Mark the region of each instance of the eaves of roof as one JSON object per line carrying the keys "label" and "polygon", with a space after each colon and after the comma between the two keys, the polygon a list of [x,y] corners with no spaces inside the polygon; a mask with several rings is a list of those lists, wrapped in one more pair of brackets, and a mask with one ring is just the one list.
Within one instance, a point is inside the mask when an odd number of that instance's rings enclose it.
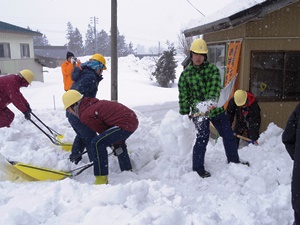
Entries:
{"label": "eaves of roof", "polygon": [[39,32],[30,30],[31,29],[27,29],[17,26],[7,23],[6,23],[2,21],[0,21],[0,32],[18,33],[26,34],[34,36],[42,36],[43,34]]}
{"label": "eaves of roof", "polygon": [[183,32],[185,37],[189,37],[204,34],[211,33],[232,28],[245,23],[263,18],[266,15],[289,5],[299,1],[300,0],[266,0],[266,1],[239,12],[232,15],[227,18],[225,18],[209,23],[196,27],[188,29]]}
{"label": "eaves of roof", "polygon": [[57,59],[65,59],[67,51],[67,47],[65,46],[34,46],[34,50],[35,56],[40,57],[50,58]]}

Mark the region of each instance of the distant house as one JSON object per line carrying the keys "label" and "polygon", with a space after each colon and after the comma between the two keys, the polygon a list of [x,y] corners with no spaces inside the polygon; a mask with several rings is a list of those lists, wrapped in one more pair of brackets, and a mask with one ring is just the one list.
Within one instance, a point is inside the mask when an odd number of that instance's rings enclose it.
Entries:
{"label": "distant house", "polygon": [[34,55],[33,40],[33,36],[42,36],[42,34],[31,30],[0,21],[0,68],[1,74],[5,74],[16,73],[24,69],[30,69],[36,75],[34,80],[43,82],[43,78],[42,65],[36,60]]}
{"label": "distant house", "polygon": [[[241,89],[248,90],[255,94],[257,98],[262,111],[261,112],[262,120],[261,131],[264,131],[271,122],[273,122],[283,129],[289,116],[300,99],[300,30],[299,26],[300,16],[300,4],[299,0],[265,0],[258,4],[244,7],[239,11],[217,20],[213,20],[188,29],[183,32],[186,37],[193,37],[201,35],[208,45],[209,50],[208,57],[210,61],[218,65],[221,70],[225,82],[228,75],[233,68],[238,74],[235,89]],[[226,10],[235,8],[239,5],[232,5],[230,9],[228,5]],[[231,57],[230,53],[236,53],[239,57]],[[235,68],[230,67],[231,63],[234,63]],[[232,46],[236,46],[237,51]]]}
{"label": "distant house", "polygon": [[46,67],[53,68],[61,66],[61,65],[66,59],[67,47],[65,46],[34,46],[35,57]]}

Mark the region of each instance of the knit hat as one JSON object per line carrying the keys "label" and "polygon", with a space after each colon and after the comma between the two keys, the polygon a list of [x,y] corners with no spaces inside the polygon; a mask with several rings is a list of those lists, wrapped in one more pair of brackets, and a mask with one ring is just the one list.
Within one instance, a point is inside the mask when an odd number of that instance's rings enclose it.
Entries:
{"label": "knit hat", "polygon": [[68,51],[66,55],[66,59],[68,59],[70,57],[74,57],[74,54],[73,53]]}
{"label": "knit hat", "polygon": [[103,69],[104,67],[104,65],[100,62],[94,60],[90,60],[86,62],[82,64],[81,63],[81,68],[85,67],[85,66],[90,68],[96,71],[97,71],[98,68]]}

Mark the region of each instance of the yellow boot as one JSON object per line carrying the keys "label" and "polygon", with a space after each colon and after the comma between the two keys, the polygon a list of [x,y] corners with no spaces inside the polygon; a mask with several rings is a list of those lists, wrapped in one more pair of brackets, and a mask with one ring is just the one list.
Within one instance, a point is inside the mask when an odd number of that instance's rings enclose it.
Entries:
{"label": "yellow boot", "polygon": [[95,185],[104,184],[108,184],[108,176],[96,176],[95,175],[96,179],[94,183]]}

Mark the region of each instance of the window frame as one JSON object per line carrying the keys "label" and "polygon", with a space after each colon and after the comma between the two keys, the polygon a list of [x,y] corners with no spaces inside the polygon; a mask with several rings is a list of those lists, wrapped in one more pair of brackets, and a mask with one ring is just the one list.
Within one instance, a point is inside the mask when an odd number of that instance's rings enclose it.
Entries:
{"label": "window frame", "polygon": [[[292,55],[298,55],[298,59],[300,59],[300,51],[277,51],[273,50],[267,51],[258,50],[254,50],[250,52],[250,63],[249,90],[255,95],[258,100],[266,102],[295,101],[299,101],[300,98],[300,60],[298,65],[294,64],[299,68],[295,70],[288,69],[287,66],[288,62],[287,58],[289,54]],[[282,65],[277,64],[276,66],[273,62],[273,67],[267,68],[263,68],[255,67],[254,57],[259,57],[258,54],[270,55],[274,55],[278,54],[278,56],[282,55],[282,59],[279,57],[274,59],[277,61],[281,61]],[[276,91],[279,93],[277,97],[276,94],[269,96],[264,96],[262,95],[268,86],[267,82],[261,79],[255,77],[262,77],[262,75],[258,75],[256,74],[260,69],[263,73],[265,70],[265,76],[270,76],[274,75],[270,71],[274,70],[275,76],[280,75],[280,77],[275,77],[272,81],[276,80],[279,84],[271,86],[270,92],[276,93]],[[297,80],[299,80],[296,84],[296,86],[299,82],[299,92],[293,96],[288,96],[288,93],[293,93],[288,91],[287,86],[293,87],[293,82],[287,83],[287,78],[296,75]],[[265,65],[272,63],[272,62],[266,62],[265,60]],[[260,94],[256,93],[260,90]],[[254,56],[255,53],[258,56]],[[261,82],[259,86],[258,85],[259,82]],[[278,88],[280,90],[275,90]]]}
{"label": "window frame", "polygon": [[10,43],[6,42],[0,42],[0,45],[3,46],[1,50],[1,47],[0,49],[2,52],[0,54],[0,59],[4,59],[11,58],[11,56]]}
{"label": "window frame", "polygon": [[27,43],[20,43],[20,54],[21,58],[30,58],[30,45]]}
{"label": "window frame", "polygon": [[[223,86],[225,81],[226,73],[227,54],[228,47],[228,43],[223,42],[225,43],[208,44],[208,52],[207,57],[208,55],[208,61],[212,64],[216,65],[220,71],[221,79],[221,84],[223,88]],[[218,59],[217,57],[216,50],[222,48],[224,49],[222,51],[221,49],[221,54],[218,55]],[[223,60],[218,60],[222,55],[223,53]],[[214,50],[213,56],[212,55],[212,51]],[[212,58],[213,57],[214,57],[213,61]],[[223,62],[223,66],[222,64]]]}

